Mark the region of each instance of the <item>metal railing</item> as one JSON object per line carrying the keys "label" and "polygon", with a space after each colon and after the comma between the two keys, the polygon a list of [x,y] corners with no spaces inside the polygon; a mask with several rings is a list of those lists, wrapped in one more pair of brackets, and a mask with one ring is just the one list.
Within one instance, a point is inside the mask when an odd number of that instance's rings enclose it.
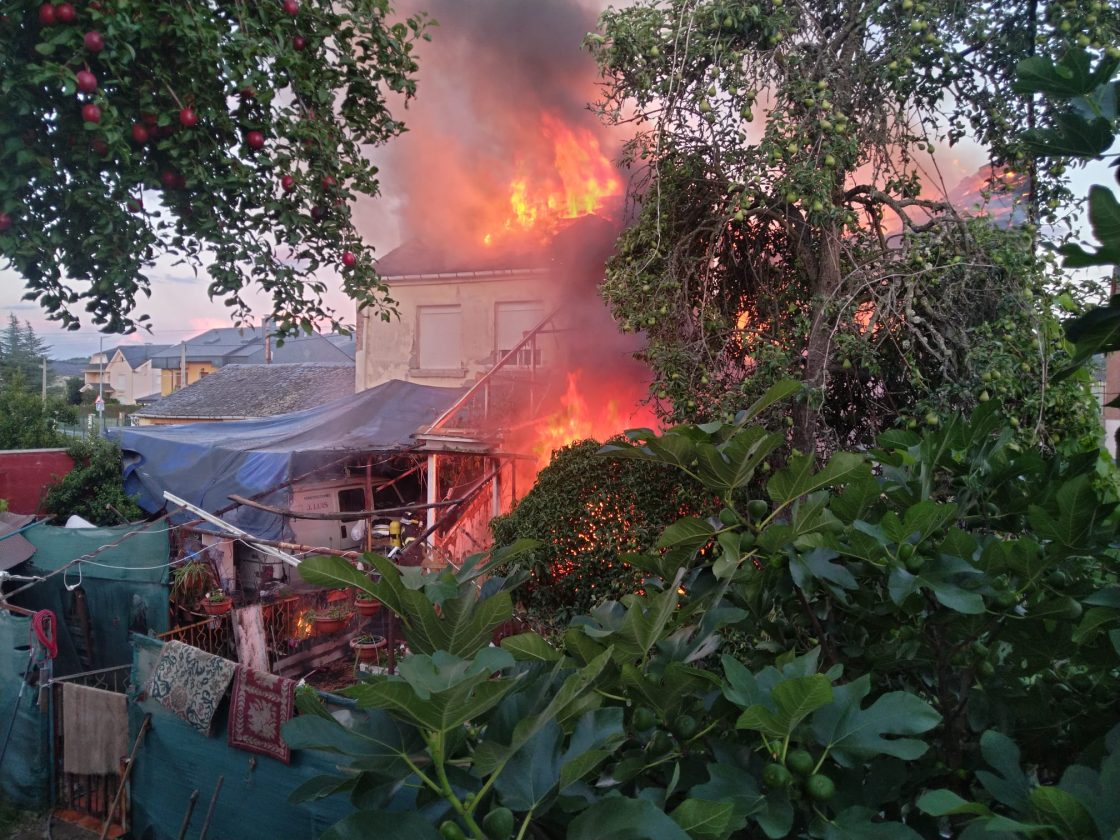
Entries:
{"label": "metal railing", "polygon": [[[51,692],[53,732],[54,802],[56,810],[68,812],[77,817],[88,817],[104,823],[116,799],[122,776],[121,771],[108,774],[76,774],[66,772],[64,763],[66,734],[64,730],[64,683],[70,683],[124,694],[131,674],[131,665],[123,665],[55,678],[51,683]],[[111,825],[119,826],[122,833],[128,829],[128,796],[122,796],[114,809]],[[121,755],[122,765],[126,757]]]}

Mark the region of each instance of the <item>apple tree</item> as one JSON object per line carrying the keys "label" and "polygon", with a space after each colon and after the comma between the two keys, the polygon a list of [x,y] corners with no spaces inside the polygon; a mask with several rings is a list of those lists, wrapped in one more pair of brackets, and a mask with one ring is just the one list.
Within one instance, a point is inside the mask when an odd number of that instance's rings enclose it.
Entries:
{"label": "apple tree", "polygon": [[[1017,62],[1038,49],[1054,54],[1080,45],[1103,57],[1117,30],[1116,8],[1088,0],[959,4],[932,0],[810,2],[698,0],[641,0],[625,8],[608,10],[587,42],[604,74],[605,92],[598,106],[605,121],[636,126],[624,159],[634,167],[638,211],[608,268],[602,292],[624,329],[643,330],[649,338],[646,355],[655,373],[653,395],[672,420],[727,417],[779,379],[794,375],[804,387],[790,418],[794,446],[808,452],[867,443],[890,424],[935,426],[952,410],[999,396],[1025,441],[1059,442],[1065,436],[1093,438],[1097,430],[1085,376],[1053,386],[1048,375],[1067,350],[1052,311],[1055,298],[1076,311],[1081,289],[1067,289],[1037,247],[1037,225],[1055,217],[1064,200],[1064,157],[1036,159],[1022,132],[1047,130],[1059,112],[1014,85]],[[971,219],[944,197],[953,191],[932,153],[966,138],[981,144],[993,165],[981,193],[1001,199],[1004,215]]]}
{"label": "apple tree", "polygon": [[326,286],[315,272],[324,267],[339,269],[345,291],[362,305],[387,312],[393,304],[351,222],[350,201],[378,191],[377,171],[363,154],[405,130],[389,109],[416,94],[414,47],[430,22],[422,14],[396,22],[386,0],[204,0],[180,3],[151,0],[91,0],[79,3],[8,0],[0,11],[0,263],[10,265],[26,282],[27,296],[68,329],[77,329],[84,317],[104,332],[132,332],[147,319],[134,313],[139,294],[151,294],[148,273],[157,255],[171,255],[208,274],[210,297],[223,300],[237,319],[248,317],[247,290],[255,286],[269,295],[281,330],[307,329],[320,318],[338,319],[323,299]]}

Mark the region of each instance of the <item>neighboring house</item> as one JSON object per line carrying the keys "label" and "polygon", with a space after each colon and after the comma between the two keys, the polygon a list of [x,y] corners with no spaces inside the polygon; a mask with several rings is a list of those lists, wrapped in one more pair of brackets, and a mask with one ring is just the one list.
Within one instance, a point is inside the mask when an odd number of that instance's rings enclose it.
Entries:
{"label": "neighboring house", "polygon": [[111,355],[105,370],[107,384],[111,386],[114,398],[124,405],[135,405],[144,397],[153,393],[158,393],[160,388],[161,371],[153,366],[153,358],[167,349],[167,345],[137,344],[120,345]]}
{"label": "neighboring house", "polygon": [[83,391],[95,391],[107,397],[112,396],[112,388],[109,377],[108,365],[117,348],[111,348],[93,353],[90,357],[88,363],[83,372]]}
{"label": "neighboring house", "polygon": [[131,417],[140,425],[162,425],[264,418],[314,407],[354,393],[354,369],[352,364],[297,363],[260,365],[230,364],[134,413]]}
{"label": "neighboring house", "polygon": [[264,334],[259,328],[252,327],[238,328],[215,328],[178,344],[170,346],[152,359],[153,366],[161,371],[159,393],[164,396],[194,383],[225,365],[226,356],[240,350],[255,340],[263,346]]}
{"label": "neighboring house", "polygon": [[164,396],[192,384],[229,364],[298,363],[353,364],[355,343],[353,337],[315,334],[288,339],[281,344],[264,329],[256,327],[236,328],[231,327],[210,330],[176,345],[167,348],[153,358],[153,367],[161,371],[157,392]]}

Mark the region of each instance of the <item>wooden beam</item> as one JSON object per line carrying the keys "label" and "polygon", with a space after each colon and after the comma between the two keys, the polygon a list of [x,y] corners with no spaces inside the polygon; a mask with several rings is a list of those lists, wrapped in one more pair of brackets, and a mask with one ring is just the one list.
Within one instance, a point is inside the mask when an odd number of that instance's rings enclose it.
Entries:
{"label": "wooden beam", "polygon": [[[279,508],[236,495],[231,495],[227,497],[239,504],[289,518],[312,520],[354,521],[412,512],[432,508],[449,507],[461,503],[463,499],[451,500],[427,503],[419,503],[403,506],[376,510],[341,512],[305,512]],[[259,540],[254,537],[254,541],[268,544],[266,540]]]}

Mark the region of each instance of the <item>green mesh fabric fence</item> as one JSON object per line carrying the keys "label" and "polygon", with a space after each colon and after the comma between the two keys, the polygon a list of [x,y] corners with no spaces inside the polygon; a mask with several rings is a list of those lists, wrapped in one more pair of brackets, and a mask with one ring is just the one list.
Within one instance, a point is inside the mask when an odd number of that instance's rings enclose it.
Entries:
{"label": "green mesh fabric fence", "polygon": [[61,568],[73,560],[120,539],[129,532],[138,531],[136,535],[35,586],[13,600],[16,604],[32,610],[49,609],[59,618],[59,654],[55,662],[55,676],[131,664],[130,632],[156,634],[168,631],[168,575],[169,541],[165,523],[143,528],[128,526],[112,528],[72,529],[44,526],[26,532],[37,553],[18,569],[21,575],[43,575]]}
{"label": "green mesh fabric fence", "polygon": [[331,756],[310,751],[293,751],[290,765],[228,746],[226,737],[228,697],[219,709],[208,738],[154,701],[138,698],[137,693],[146,685],[159,654],[161,642],[135,636],[131,697],[136,701],[129,704],[130,738],[135,738],[145,715],[152,714],[151,729],[145,737],[132,774],[133,835],[144,840],[169,840],[177,835],[194,789],[200,793],[187,838],[197,837],[219,776],[224,778],[207,837],[247,840],[311,840],[353,809],[344,795],[298,806],[287,803],[288,793],[312,777],[333,772]]}
{"label": "green mesh fabric fence", "polygon": [[40,809],[48,805],[50,789],[50,728],[48,708],[39,709],[39,689],[26,685],[20,698],[20,690],[29,661],[30,618],[0,610],[0,747],[10,730],[7,746],[0,764],[0,799],[21,808]]}

